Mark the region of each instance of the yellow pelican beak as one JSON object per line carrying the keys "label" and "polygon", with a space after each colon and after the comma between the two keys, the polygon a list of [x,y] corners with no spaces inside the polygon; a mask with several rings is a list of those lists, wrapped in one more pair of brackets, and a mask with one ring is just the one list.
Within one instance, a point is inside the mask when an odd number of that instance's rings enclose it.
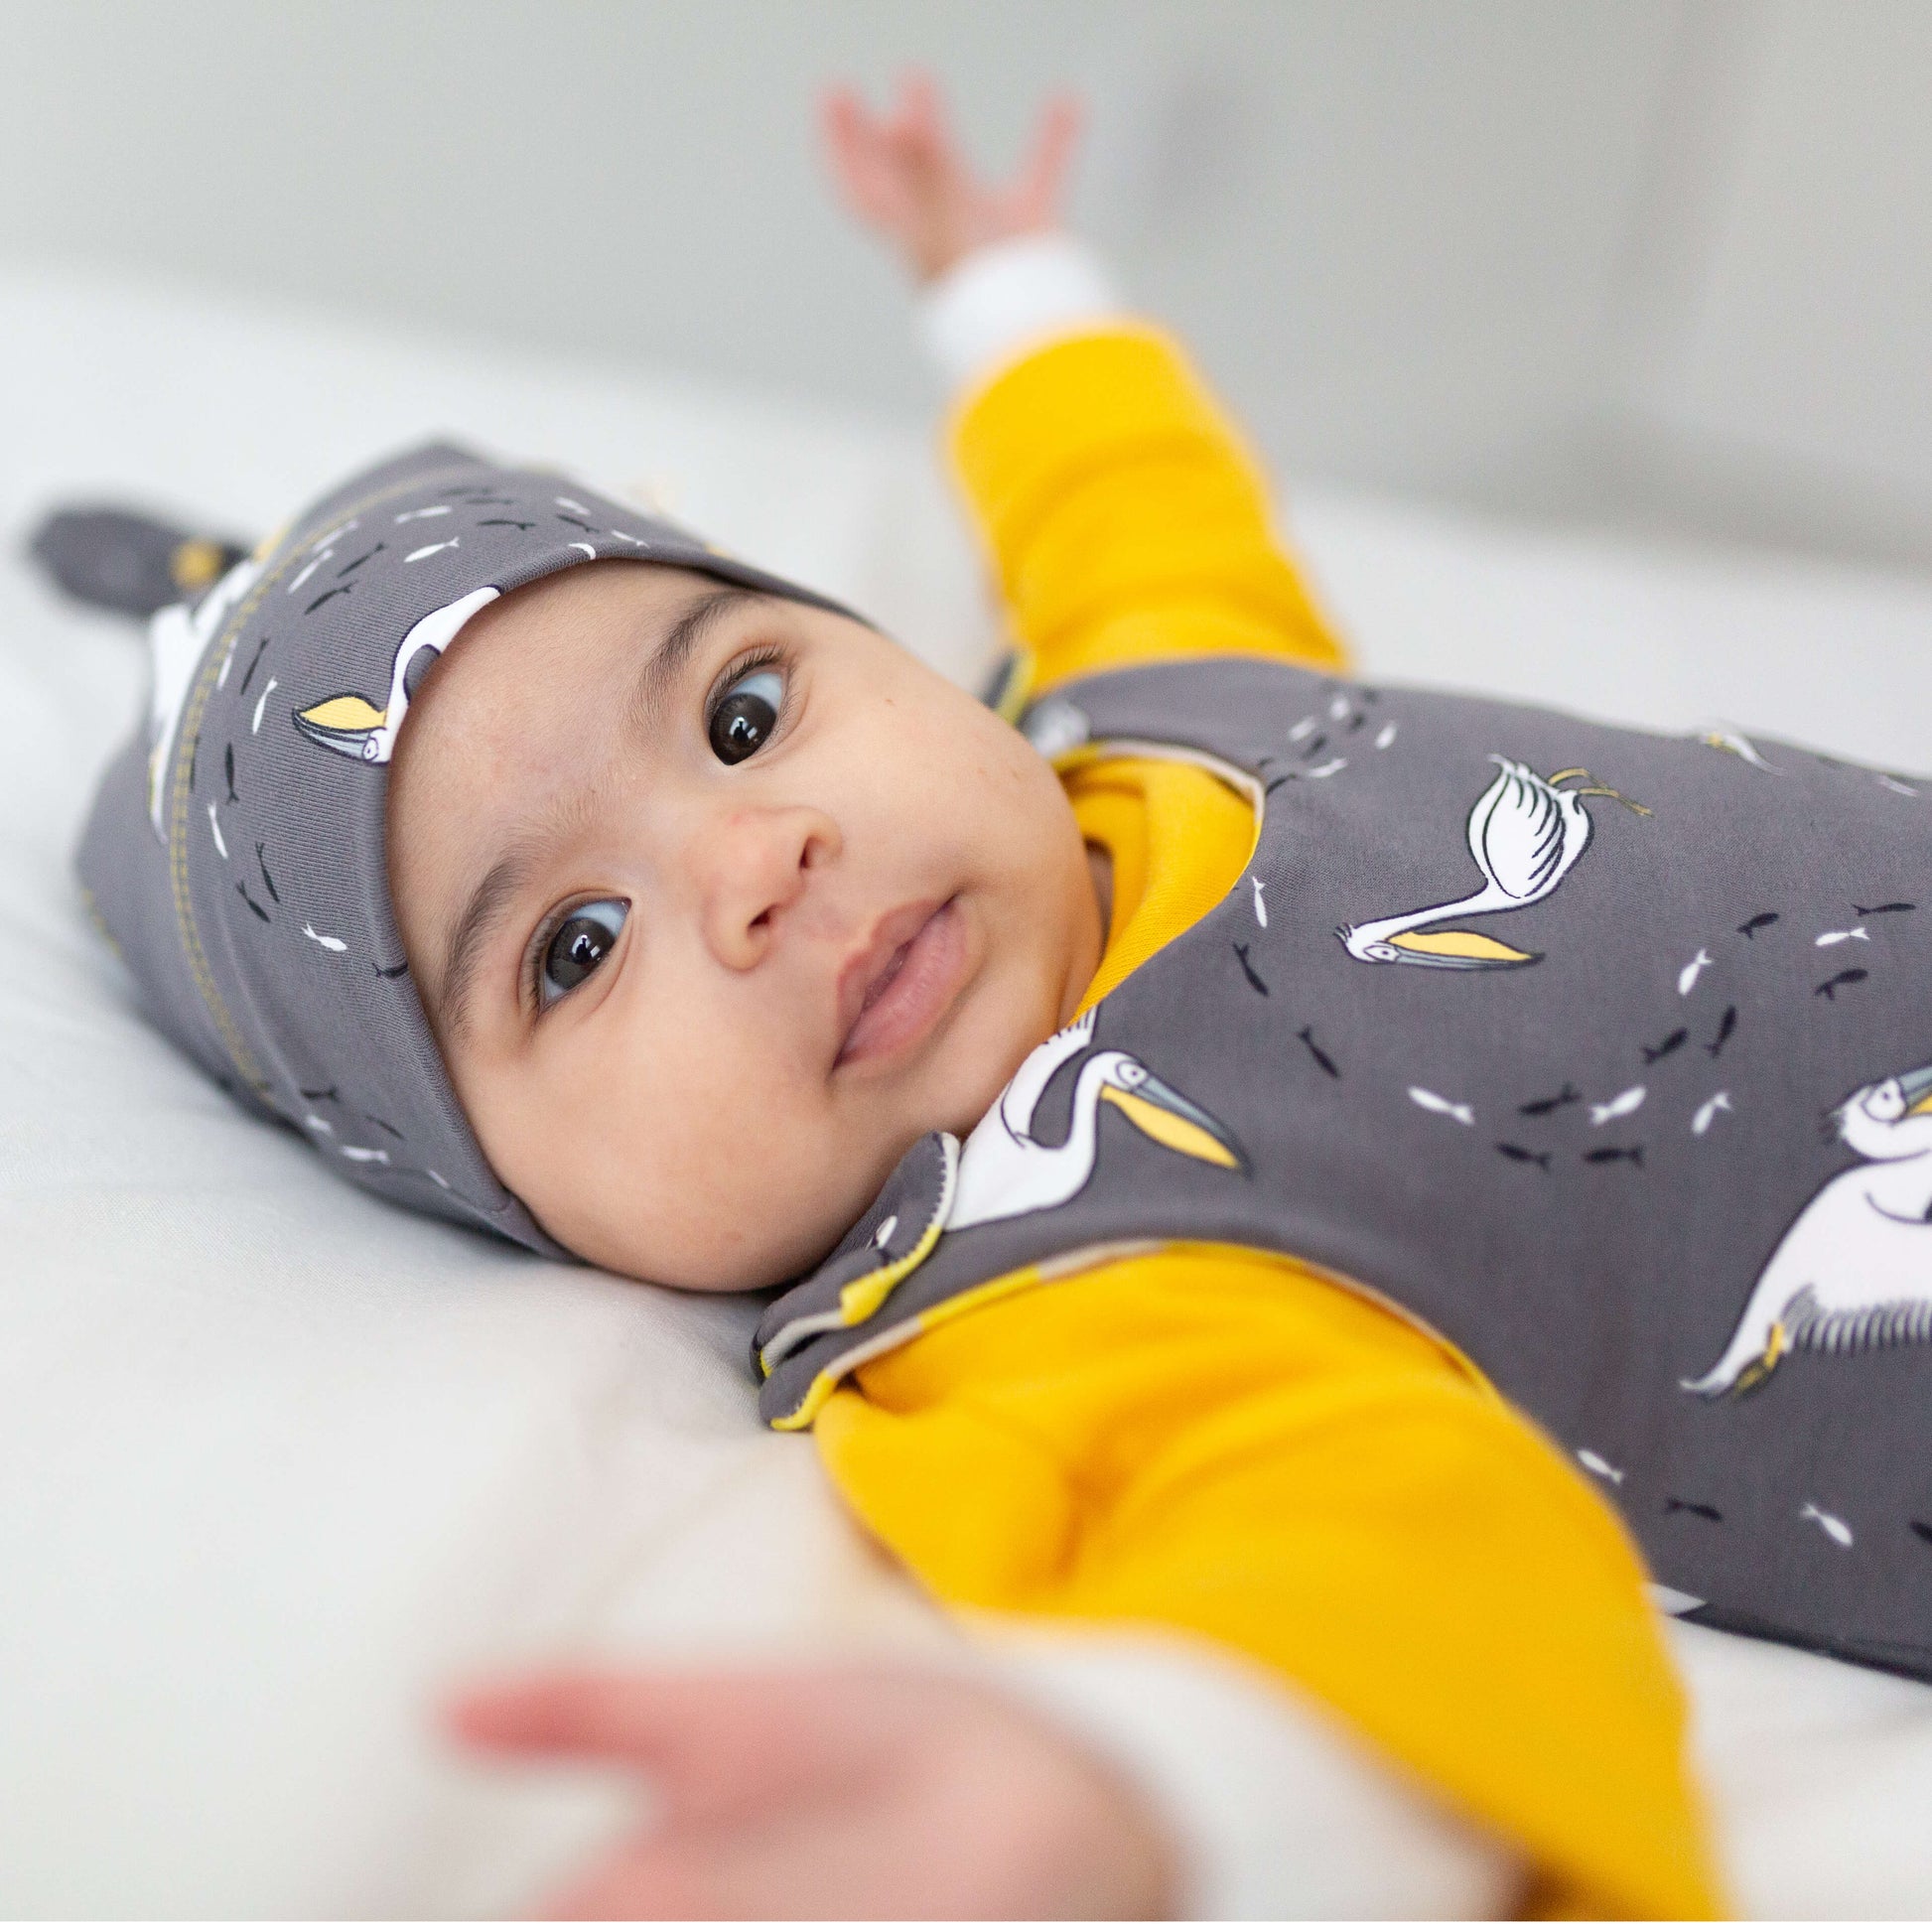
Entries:
{"label": "yellow pelican beak", "polygon": [[1387,938],[1390,946],[1404,951],[1419,961],[1433,962],[1440,966],[1468,968],[1513,966],[1535,962],[1539,957],[1473,931],[1415,932],[1399,933]]}
{"label": "yellow pelican beak", "polygon": [[387,714],[357,694],[345,694],[330,698],[296,714],[294,720],[301,732],[319,745],[354,759],[364,759],[365,745],[384,725]]}
{"label": "yellow pelican beak", "polygon": [[1172,1151],[1221,1168],[1247,1171],[1247,1159],[1237,1143],[1211,1116],[1149,1073],[1137,1089],[1128,1091],[1109,1084],[1102,1089],[1102,1099],[1114,1104],[1143,1134]]}

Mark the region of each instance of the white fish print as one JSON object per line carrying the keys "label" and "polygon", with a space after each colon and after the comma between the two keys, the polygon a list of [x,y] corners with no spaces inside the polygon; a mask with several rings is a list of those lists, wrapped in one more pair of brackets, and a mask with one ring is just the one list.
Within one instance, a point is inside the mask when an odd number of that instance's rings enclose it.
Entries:
{"label": "white fish print", "polygon": [[1406,1090],[1411,1100],[1426,1111],[1447,1116],[1464,1126],[1473,1127],[1475,1119],[1472,1109],[1467,1103],[1454,1102],[1430,1090],[1412,1085]]}
{"label": "white fish print", "polygon": [[231,636],[222,657],[215,684],[217,689],[224,688],[232,661],[238,633]]}
{"label": "white fish print", "polygon": [[597,549],[590,543],[582,541],[574,541],[566,545],[574,549],[581,549],[590,559],[598,559]]}
{"label": "white fish print", "polygon": [[1831,947],[1849,940],[1869,941],[1867,929],[1861,925],[1850,929],[1827,931],[1818,935],[1815,939],[1815,946],[1821,948]]}
{"label": "white fish print", "polygon": [[873,1238],[873,1245],[877,1248],[884,1248],[890,1241],[898,1224],[897,1214],[890,1214],[880,1225]]}
{"label": "white fish print", "polygon": [[229,859],[227,847],[221,832],[214,803],[210,801],[207,805],[207,814],[213,841],[224,862]]}
{"label": "white fish print", "polygon": [[345,1159],[358,1163],[387,1165],[390,1161],[388,1152],[381,1149],[347,1145],[343,1145],[341,1152]]}
{"label": "white fish print", "polygon": [[1307,771],[1307,779],[1321,779],[1331,776],[1347,766],[1346,757],[1336,756]]}
{"label": "white fish print", "polygon": [[343,536],[359,526],[359,519],[352,519],[347,522],[341,524],[316,540],[311,546],[312,552],[330,549]]}
{"label": "white fish print", "polygon": [[276,677],[270,677],[265,685],[254,709],[251,724],[251,734],[258,734],[260,729],[268,697],[278,684]]}
{"label": "white fish print", "polygon": [[332,558],[331,551],[325,551],[315,556],[292,580],[286,592],[292,596],[311,578],[322,564]]}
{"label": "white fish print", "polygon": [[1611,1121],[1634,1113],[1644,1102],[1647,1092],[1645,1085],[1637,1085],[1627,1089],[1605,1102],[1590,1104],[1589,1124],[1593,1127],[1599,1127]]}
{"label": "white fish print", "polygon": [[1337,695],[1331,699],[1328,711],[1329,716],[1332,720],[1339,721],[1345,719],[1349,712],[1349,706],[1345,696]]}
{"label": "white fish print", "polygon": [[1376,750],[1386,750],[1396,738],[1399,726],[1396,722],[1389,722],[1378,732],[1373,745]]}
{"label": "white fish print", "polygon": [[1909,797],[1916,798],[1920,790],[1885,773],[1878,773],[1874,777],[1878,784],[1893,792]]}
{"label": "white fish print", "polygon": [[1311,716],[1303,719],[1291,727],[1288,733],[1288,741],[1299,742],[1305,740],[1313,733],[1317,725],[1317,718]]}
{"label": "white fish print", "polygon": [[560,495],[553,498],[556,504],[570,511],[580,514],[586,514],[590,511],[587,506],[574,498]]}
{"label": "white fish print", "polygon": [[1703,971],[1712,965],[1714,960],[1707,949],[1701,948],[1695,957],[1679,973],[1677,980],[1677,991],[1681,997],[1688,996],[1696,985]]}
{"label": "white fish print", "polygon": [[1258,877],[1251,877],[1255,914],[1258,925],[1264,928],[1268,927],[1268,916],[1264,893],[1265,886]]}
{"label": "white fish print", "polygon": [[320,1134],[333,1135],[335,1132],[333,1124],[318,1115],[311,1113],[304,1118],[306,1127]]}
{"label": "white fish print", "polygon": [[413,563],[460,544],[460,536],[419,548],[404,557],[404,564]]}
{"label": "white fish print", "polygon": [[1578,1460],[1590,1472],[1620,1486],[1627,1473],[1622,1469],[1614,1466],[1594,1450],[1580,1448],[1577,1452]]}
{"label": "white fish print", "polygon": [[405,511],[396,515],[393,522],[398,525],[421,519],[437,517],[450,514],[453,510],[449,504],[431,506]]}
{"label": "white fish print", "polygon": [[1707,1133],[1719,1112],[1732,1112],[1732,1106],[1727,1091],[1720,1091],[1703,1103],[1694,1114],[1691,1125],[1692,1133],[1700,1137]]}
{"label": "white fish print", "polygon": [[344,939],[320,933],[305,921],[303,925],[303,934],[334,954],[345,952],[347,945]]}
{"label": "white fish print", "polygon": [[1798,1513],[1802,1520],[1814,1521],[1828,1537],[1842,1548],[1851,1548],[1855,1540],[1853,1530],[1842,1518],[1824,1511],[1814,1504],[1807,1502]]}

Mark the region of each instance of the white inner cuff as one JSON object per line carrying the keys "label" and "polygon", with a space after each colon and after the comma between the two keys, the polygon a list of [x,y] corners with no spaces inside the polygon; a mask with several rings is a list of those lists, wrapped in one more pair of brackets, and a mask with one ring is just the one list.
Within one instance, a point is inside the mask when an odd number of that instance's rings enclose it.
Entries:
{"label": "white inner cuff", "polygon": [[1003,1626],[982,1644],[1001,1682],[1083,1737],[1135,1784],[1162,1814],[1177,1855],[1176,1915],[1193,1918],[1500,1917],[1513,1914],[1527,1882],[1524,1861],[1507,1844],[1449,1813],[1347,1734],[1336,1720],[1255,1664],[1194,1641],[1138,1634],[1018,1632]]}

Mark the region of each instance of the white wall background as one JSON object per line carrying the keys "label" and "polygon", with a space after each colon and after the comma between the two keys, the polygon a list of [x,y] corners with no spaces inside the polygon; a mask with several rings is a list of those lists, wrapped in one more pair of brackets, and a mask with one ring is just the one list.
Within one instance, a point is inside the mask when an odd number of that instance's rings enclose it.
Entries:
{"label": "white wall background", "polygon": [[1087,90],[1093,121],[1076,210],[1145,304],[1182,329],[1280,467],[1541,513],[1701,529],[1932,563],[1932,6],[1913,0],[0,0],[0,255],[80,262],[797,391],[840,405],[903,413],[930,405],[893,268],[839,216],[820,181],[811,120],[814,88],[841,74],[878,84],[915,59],[946,78],[976,151],[1006,163],[1042,92],[1066,78]]}

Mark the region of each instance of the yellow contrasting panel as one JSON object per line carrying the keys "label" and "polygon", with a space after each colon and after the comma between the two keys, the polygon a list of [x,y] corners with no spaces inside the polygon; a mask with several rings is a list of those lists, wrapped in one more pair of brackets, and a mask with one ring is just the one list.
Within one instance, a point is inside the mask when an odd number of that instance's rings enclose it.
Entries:
{"label": "yellow contrasting panel", "polygon": [[360,695],[347,694],[328,699],[301,713],[301,719],[318,727],[344,732],[375,729],[383,725],[386,711],[377,709]]}
{"label": "yellow contrasting panel", "polygon": [[1538,959],[1530,953],[1513,948],[1494,939],[1472,931],[1445,931],[1440,933],[1413,932],[1394,935],[1388,938],[1392,946],[1420,953],[1502,962],[1523,963]]}
{"label": "yellow contrasting panel", "polygon": [[1932,1091],[1920,1098],[1910,1106],[1906,1112],[1907,1116],[1932,1113]]}
{"label": "yellow contrasting panel", "polygon": [[1135,1094],[1109,1086],[1102,1089],[1102,1099],[1113,1103],[1147,1136],[1174,1152],[1224,1168],[1240,1168],[1239,1160],[1221,1141],[1192,1121]]}

